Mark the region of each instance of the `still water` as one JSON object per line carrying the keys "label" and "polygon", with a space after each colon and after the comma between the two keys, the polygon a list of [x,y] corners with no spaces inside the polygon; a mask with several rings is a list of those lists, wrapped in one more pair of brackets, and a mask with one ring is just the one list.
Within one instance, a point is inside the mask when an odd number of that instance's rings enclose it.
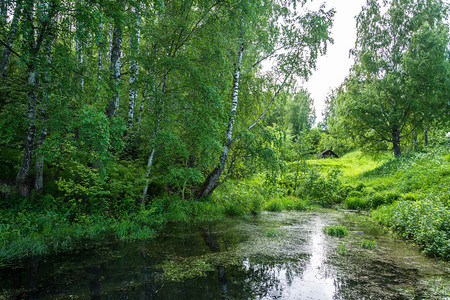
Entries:
{"label": "still water", "polygon": [[[425,257],[416,249],[402,241],[391,238],[365,217],[349,213],[330,211],[313,212],[298,212],[266,213],[244,219],[228,219],[212,224],[169,224],[157,238],[145,242],[88,244],[83,250],[42,258],[36,257],[18,266],[0,269],[0,299],[264,299],[449,299],[449,265]],[[331,237],[324,234],[322,228],[328,225],[345,225],[350,231],[349,236],[341,238]],[[364,249],[359,245],[363,238],[375,241],[374,249]]]}

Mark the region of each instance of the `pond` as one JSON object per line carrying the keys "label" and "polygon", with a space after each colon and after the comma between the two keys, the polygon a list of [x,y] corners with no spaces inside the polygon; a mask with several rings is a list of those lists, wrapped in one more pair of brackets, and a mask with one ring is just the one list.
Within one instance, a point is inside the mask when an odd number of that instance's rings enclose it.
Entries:
{"label": "pond", "polygon": [[[149,241],[132,243],[103,243],[96,245],[88,245],[82,250],[42,258],[36,257],[17,266],[0,269],[0,298],[11,299],[423,299],[444,299],[449,297],[449,269],[448,264],[425,257],[417,249],[401,240],[390,237],[379,227],[364,216],[349,212],[322,211],[266,213],[246,218],[232,218],[209,224],[169,224],[158,237]],[[345,225],[349,231],[349,235],[341,238],[328,236],[321,230],[328,225]]]}

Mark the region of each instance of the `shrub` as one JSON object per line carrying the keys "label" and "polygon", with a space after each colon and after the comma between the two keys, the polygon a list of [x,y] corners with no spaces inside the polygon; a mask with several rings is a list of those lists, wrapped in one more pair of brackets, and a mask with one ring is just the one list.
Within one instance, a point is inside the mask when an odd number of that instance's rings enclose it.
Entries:
{"label": "shrub", "polygon": [[256,214],[260,212],[263,206],[265,197],[263,196],[265,193],[264,188],[257,183],[253,184],[245,184],[233,181],[229,181],[226,185],[222,185],[213,195],[213,200],[218,206],[222,208],[226,215],[233,216],[243,216],[249,214]]}
{"label": "shrub", "polygon": [[393,203],[392,205],[379,207],[376,211],[373,212],[373,217],[382,224],[396,231],[404,238],[411,239],[423,249],[426,254],[433,256],[438,256],[446,259],[450,259],[450,210],[437,198],[430,198],[416,201],[409,201],[401,200]]}
{"label": "shrub", "polygon": [[268,204],[266,208],[268,211],[277,212],[282,211],[284,208],[282,201],[279,199],[275,199],[268,203]]}
{"label": "shrub", "polygon": [[304,211],[308,210],[309,206],[308,202],[305,200],[301,200],[293,197],[289,197],[288,200],[286,207],[289,210]]}
{"label": "shrub", "polygon": [[370,197],[370,207],[375,209],[376,208],[381,205],[383,205],[390,204],[399,199],[400,195],[397,193],[390,191],[382,191],[384,192],[380,192],[376,193]]}
{"label": "shrub", "polygon": [[325,176],[323,176],[313,169],[310,169],[308,173],[306,173],[304,178],[302,188],[299,195],[300,197],[309,199],[312,202],[318,203],[325,207],[329,207],[333,204],[342,202],[345,197],[345,193],[344,188],[340,180],[341,171],[333,169]]}
{"label": "shrub", "polygon": [[361,210],[362,210],[370,208],[370,206],[369,199],[366,197],[348,197],[344,200],[344,204],[348,209]]}

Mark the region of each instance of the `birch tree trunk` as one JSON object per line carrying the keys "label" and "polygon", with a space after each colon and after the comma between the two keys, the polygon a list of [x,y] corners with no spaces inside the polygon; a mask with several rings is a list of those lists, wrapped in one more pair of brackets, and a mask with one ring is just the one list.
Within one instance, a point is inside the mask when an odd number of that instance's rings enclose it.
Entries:
{"label": "birch tree trunk", "polygon": [[98,93],[100,90],[101,82],[102,64],[102,42],[100,41],[103,31],[103,25],[101,22],[98,29],[99,41],[97,45],[98,49],[98,54],[97,73],[97,88],[96,92]]}
{"label": "birch tree trunk", "polygon": [[[51,41],[46,41],[44,48],[45,48],[46,65],[44,69],[43,83],[42,94],[42,107],[40,119],[41,120],[40,125],[41,130],[38,139],[36,143],[36,149],[39,150],[43,144],[47,136],[47,109],[48,105],[50,84],[49,69],[51,65],[51,59],[52,45]],[[35,180],[34,187],[37,192],[43,189],[43,180],[44,174],[43,170],[44,164],[44,154],[42,151],[38,151],[38,156],[36,157],[35,170]]]}
{"label": "birch tree trunk", "polygon": [[240,71],[241,65],[244,49],[243,42],[240,42],[234,73],[233,79],[232,98],[232,103],[229,120],[226,133],[226,138],[220,158],[219,163],[206,179],[199,192],[197,196],[200,198],[204,197],[212,193],[217,186],[218,181],[225,168],[230,148],[232,144],[232,140],[233,128],[237,109],[239,89]]}
{"label": "birch tree trunk", "polygon": [[25,33],[24,36],[24,44],[26,45],[29,57],[26,62],[28,67],[28,111],[27,116],[28,122],[28,126],[23,159],[16,178],[16,183],[19,194],[25,197],[29,196],[30,186],[28,182],[28,176],[33,159],[33,155],[35,148],[36,126],[37,92],[37,71],[39,64],[39,53],[41,50],[43,42],[47,41],[48,33],[54,16],[57,10],[53,2],[46,2],[37,4],[45,7],[42,13],[44,15],[39,15],[37,20],[41,25],[38,33],[33,23],[35,11],[35,5],[34,1],[26,1],[27,5],[23,13],[28,16],[24,22]]}
{"label": "birch tree trunk", "polygon": [[135,18],[134,31],[130,30],[131,35],[129,40],[130,42],[130,48],[129,77],[129,94],[128,117],[128,131],[132,131],[131,130],[133,126],[134,118],[135,107],[137,98],[137,93],[136,80],[138,73],[139,65],[138,58],[139,54],[140,36],[140,24],[139,15],[135,10]]}
{"label": "birch tree trunk", "polygon": [[147,78],[145,86],[143,90],[142,98],[138,115],[136,121],[137,127],[136,131],[136,135],[138,135],[140,130],[141,122],[141,121],[143,114],[145,102],[148,96],[149,93],[151,98],[153,94],[153,89],[150,89],[149,87],[148,78],[150,73],[147,69],[146,76],[147,74]]}
{"label": "birch tree trunk", "polygon": [[[83,1],[84,0],[77,0],[76,3],[77,10],[76,23],[76,58],[77,62],[78,70],[81,71],[83,66],[83,34],[83,25],[80,19],[81,19],[79,11],[80,10],[82,9]],[[80,83],[81,91],[83,91],[84,87],[84,80],[82,72],[80,72]]]}
{"label": "birch tree trunk", "polygon": [[[13,43],[18,27],[20,17],[21,13],[21,0],[20,0],[16,2],[16,6],[14,10],[13,18],[11,22],[10,29],[6,43],[8,45],[4,47],[4,49],[0,63],[0,77],[2,76],[6,76],[7,70],[7,65],[11,52],[12,46],[13,48]],[[6,6],[5,7],[1,9],[6,9]],[[2,10],[2,15],[4,11]]]}
{"label": "birch tree trunk", "polygon": [[[35,168],[35,180],[34,187],[36,191],[39,191],[43,189],[43,180],[44,174],[43,170],[44,164],[44,155],[41,151],[36,159]],[[36,148],[39,149],[42,145],[47,136],[47,129],[44,124],[45,120],[43,118],[42,122],[44,127],[41,132],[39,136],[38,140],[36,144]]]}
{"label": "birch tree trunk", "polygon": [[28,97],[28,111],[27,115],[28,123],[27,135],[25,145],[24,154],[20,168],[18,174],[16,178],[16,183],[19,194],[24,197],[29,197],[29,186],[27,180],[28,175],[32,164],[34,147],[36,131],[36,103],[37,105],[36,96],[36,71],[35,67],[32,62],[28,69],[28,82],[29,86]]}
{"label": "birch tree trunk", "polygon": [[139,111],[136,122],[137,126],[136,133],[138,136],[140,129],[140,124],[143,114],[144,106],[147,92],[144,92],[141,102]]}
{"label": "birch tree trunk", "polygon": [[111,50],[110,73],[110,84],[111,88],[112,96],[108,104],[106,114],[110,121],[115,117],[116,112],[119,106],[119,94],[120,78],[121,66],[120,62],[122,43],[122,28],[118,27],[120,26],[116,24],[114,26],[112,40]]}
{"label": "birch tree trunk", "polygon": [[156,145],[156,141],[159,128],[161,119],[164,113],[164,95],[166,87],[167,77],[168,73],[169,72],[165,71],[162,79],[161,90],[161,95],[159,101],[160,107],[157,114],[157,121],[153,131],[152,140],[152,148],[151,153],[148,160],[146,175],[146,182],[144,187],[142,196],[141,201],[141,206],[145,206],[145,199],[146,195],[147,195],[151,172]]}
{"label": "birch tree trunk", "polygon": [[108,51],[109,59],[111,60],[112,51],[113,37],[113,28],[111,23],[109,23],[109,27],[108,34],[109,38],[108,41]]}

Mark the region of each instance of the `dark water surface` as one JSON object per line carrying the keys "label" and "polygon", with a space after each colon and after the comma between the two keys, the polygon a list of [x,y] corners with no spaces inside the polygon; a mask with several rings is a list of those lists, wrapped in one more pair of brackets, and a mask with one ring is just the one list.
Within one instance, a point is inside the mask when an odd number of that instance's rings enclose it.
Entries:
{"label": "dark water surface", "polygon": [[[417,250],[400,240],[394,240],[363,216],[333,211],[297,212],[267,213],[245,219],[228,219],[212,224],[195,225],[179,224],[169,224],[158,238],[146,242],[91,245],[85,250],[42,258],[34,258],[20,266],[0,269],[0,298],[11,299],[449,299],[449,265],[425,257]],[[322,231],[323,226],[343,224],[350,230],[349,236],[342,238],[326,236]],[[364,249],[358,245],[363,238],[377,241],[374,249]]]}

